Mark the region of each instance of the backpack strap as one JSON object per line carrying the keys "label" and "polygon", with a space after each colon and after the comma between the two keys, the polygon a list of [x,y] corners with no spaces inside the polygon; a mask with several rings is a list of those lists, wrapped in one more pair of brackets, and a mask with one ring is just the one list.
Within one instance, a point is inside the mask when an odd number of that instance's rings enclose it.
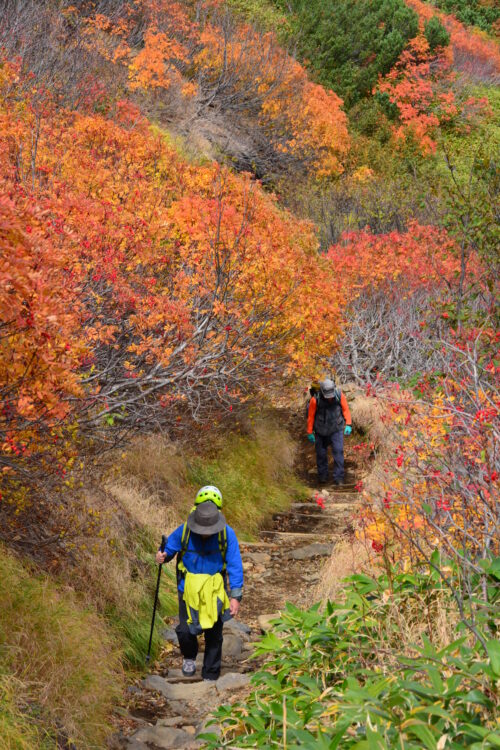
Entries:
{"label": "backpack strap", "polygon": [[219,550],[221,554],[223,562],[223,566],[222,570],[223,574],[226,570],[226,565],[227,543],[227,527],[225,526],[223,530],[219,532],[218,536]]}
{"label": "backpack strap", "polygon": [[[185,553],[187,551],[190,535],[190,530],[185,522],[183,529],[181,540],[181,549],[177,555],[177,575],[183,577],[187,573],[186,569],[182,561]],[[218,533],[218,540],[219,550],[222,557],[223,564],[222,573],[225,573],[226,569],[227,541],[227,527],[225,526],[223,530]]]}
{"label": "backpack strap", "polygon": [[185,553],[187,551],[190,535],[190,530],[185,522],[183,529],[181,540],[181,549],[177,555],[177,562],[176,567],[178,580],[180,577],[184,577],[187,571],[182,561]]}

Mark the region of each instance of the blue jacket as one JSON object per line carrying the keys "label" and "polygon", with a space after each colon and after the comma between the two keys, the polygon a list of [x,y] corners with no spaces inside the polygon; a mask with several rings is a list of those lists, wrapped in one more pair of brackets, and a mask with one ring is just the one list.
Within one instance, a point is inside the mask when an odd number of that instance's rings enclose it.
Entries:
{"label": "blue jacket", "polygon": [[[183,563],[189,572],[194,573],[214,574],[223,570],[223,560],[219,548],[218,533],[204,539],[198,534],[190,532],[187,549],[183,557]],[[227,536],[226,566],[230,587],[229,594],[230,598],[241,598],[243,585],[243,569],[239,545],[235,532],[230,526],[226,524]],[[181,549],[181,543],[184,523],[169,535],[164,551],[167,555],[166,562],[170,561]],[[184,591],[184,579],[179,580],[179,591]]]}

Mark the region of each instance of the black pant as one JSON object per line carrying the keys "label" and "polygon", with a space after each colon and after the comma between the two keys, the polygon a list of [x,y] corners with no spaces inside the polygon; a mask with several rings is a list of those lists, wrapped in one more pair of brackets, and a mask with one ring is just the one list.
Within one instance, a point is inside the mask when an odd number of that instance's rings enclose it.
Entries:
{"label": "black pant", "polygon": [[328,447],[331,446],[333,454],[334,462],[333,477],[334,481],[344,481],[344,455],[343,450],[344,434],[343,429],[327,436],[315,435],[315,443],[317,463],[318,476],[320,480],[325,481],[328,479]]}
{"label": "black pant", "polygon": [[[219,618],[212,628],[204,630],[205,644],[204,660],[202,671],[202,677],[213,680],[219,679],[222,657],[223,629],[223,624],[219,616]],[[182,592],[178,592],[179,596],[179,624],[176,629],[179,645],[182,654],[185,659],[191,659],[195,660],[198,653],[198,637],[190,633],[187,621],[188,615]]]}

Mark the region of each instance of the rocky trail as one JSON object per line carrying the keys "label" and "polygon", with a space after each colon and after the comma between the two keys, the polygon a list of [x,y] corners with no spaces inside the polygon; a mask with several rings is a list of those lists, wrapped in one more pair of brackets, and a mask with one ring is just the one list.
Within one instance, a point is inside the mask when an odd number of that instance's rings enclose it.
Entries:
{"label": "rocky trail", "polygon": [[[198,656],[199,669],[193,678],[184,678],[181,672],[181,658],[174,629],[175,620],[162,632],[166,644],[147,677],[128,687],[126,705],[121,708],[117,719],[119,729],[111,744],[112,750],[167,750],[171,748],[198,748],[204,745],[196,736],[203,731],[211,712],[224,703],[230,703],[240,699],[248,687],[251,675],[263,662],[252,657],[253,645],[269,626],[269,621],[288,601],[300,606],[311,605],[313,590],[320,579],[322,567],[329,558],[335,542],[353,533],[351,521],[357,500],[356,482],[361,478],[355,453],[346,445],[346,485],[339,487],[329,484],[317,489],[314,450],[304,450],[298,472],[311,489],[308,501],[293,504],[287,512],[275,514],[269,526],[262,530],[258,542],[241,542],[245,579],[245,592],[238,620],[232,620],[224,626],[223,665],[220,679],[216,682],[203,682],[201,678],[202,651]],[[203,637],[199,647],[203,650]]]}

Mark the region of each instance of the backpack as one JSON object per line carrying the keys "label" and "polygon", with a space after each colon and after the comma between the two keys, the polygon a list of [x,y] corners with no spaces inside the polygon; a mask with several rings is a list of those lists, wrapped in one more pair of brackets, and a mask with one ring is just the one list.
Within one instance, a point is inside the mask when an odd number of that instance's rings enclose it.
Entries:
{"label": "backpack", "polygon": [[319,385],[313,383],[309,389],[310,396],[307,400],[305,408],[305,416],[307,421],[309,411],[309,407],[311,399],[315,398],[317,402],[321,391]]}
{"label": "backpack", "polygon": [[321,393],[318,399],[314,422],[314,433],[321,436],[326,436],[344,428],[345,422],[341,406],[341,394],[340,389],[336,388],[336,391],[331,401],[324,398]]}
{"label": "backpack", "polygon": [[[191,532],[186,523],[185,522],[183,529],[181,540],[181,549],[177,554],[177,561],[176,568],[178,581],[182,578],[184,578],[187,571],[183,564],[182,560],[188,548],[188,545]],[[223,562],[223,567],[221,572],[224,578],[226,570],[227,540],[227,529],[225,526],[224,529],[218,533],[218,538],[219,550],[221,554]]]}

